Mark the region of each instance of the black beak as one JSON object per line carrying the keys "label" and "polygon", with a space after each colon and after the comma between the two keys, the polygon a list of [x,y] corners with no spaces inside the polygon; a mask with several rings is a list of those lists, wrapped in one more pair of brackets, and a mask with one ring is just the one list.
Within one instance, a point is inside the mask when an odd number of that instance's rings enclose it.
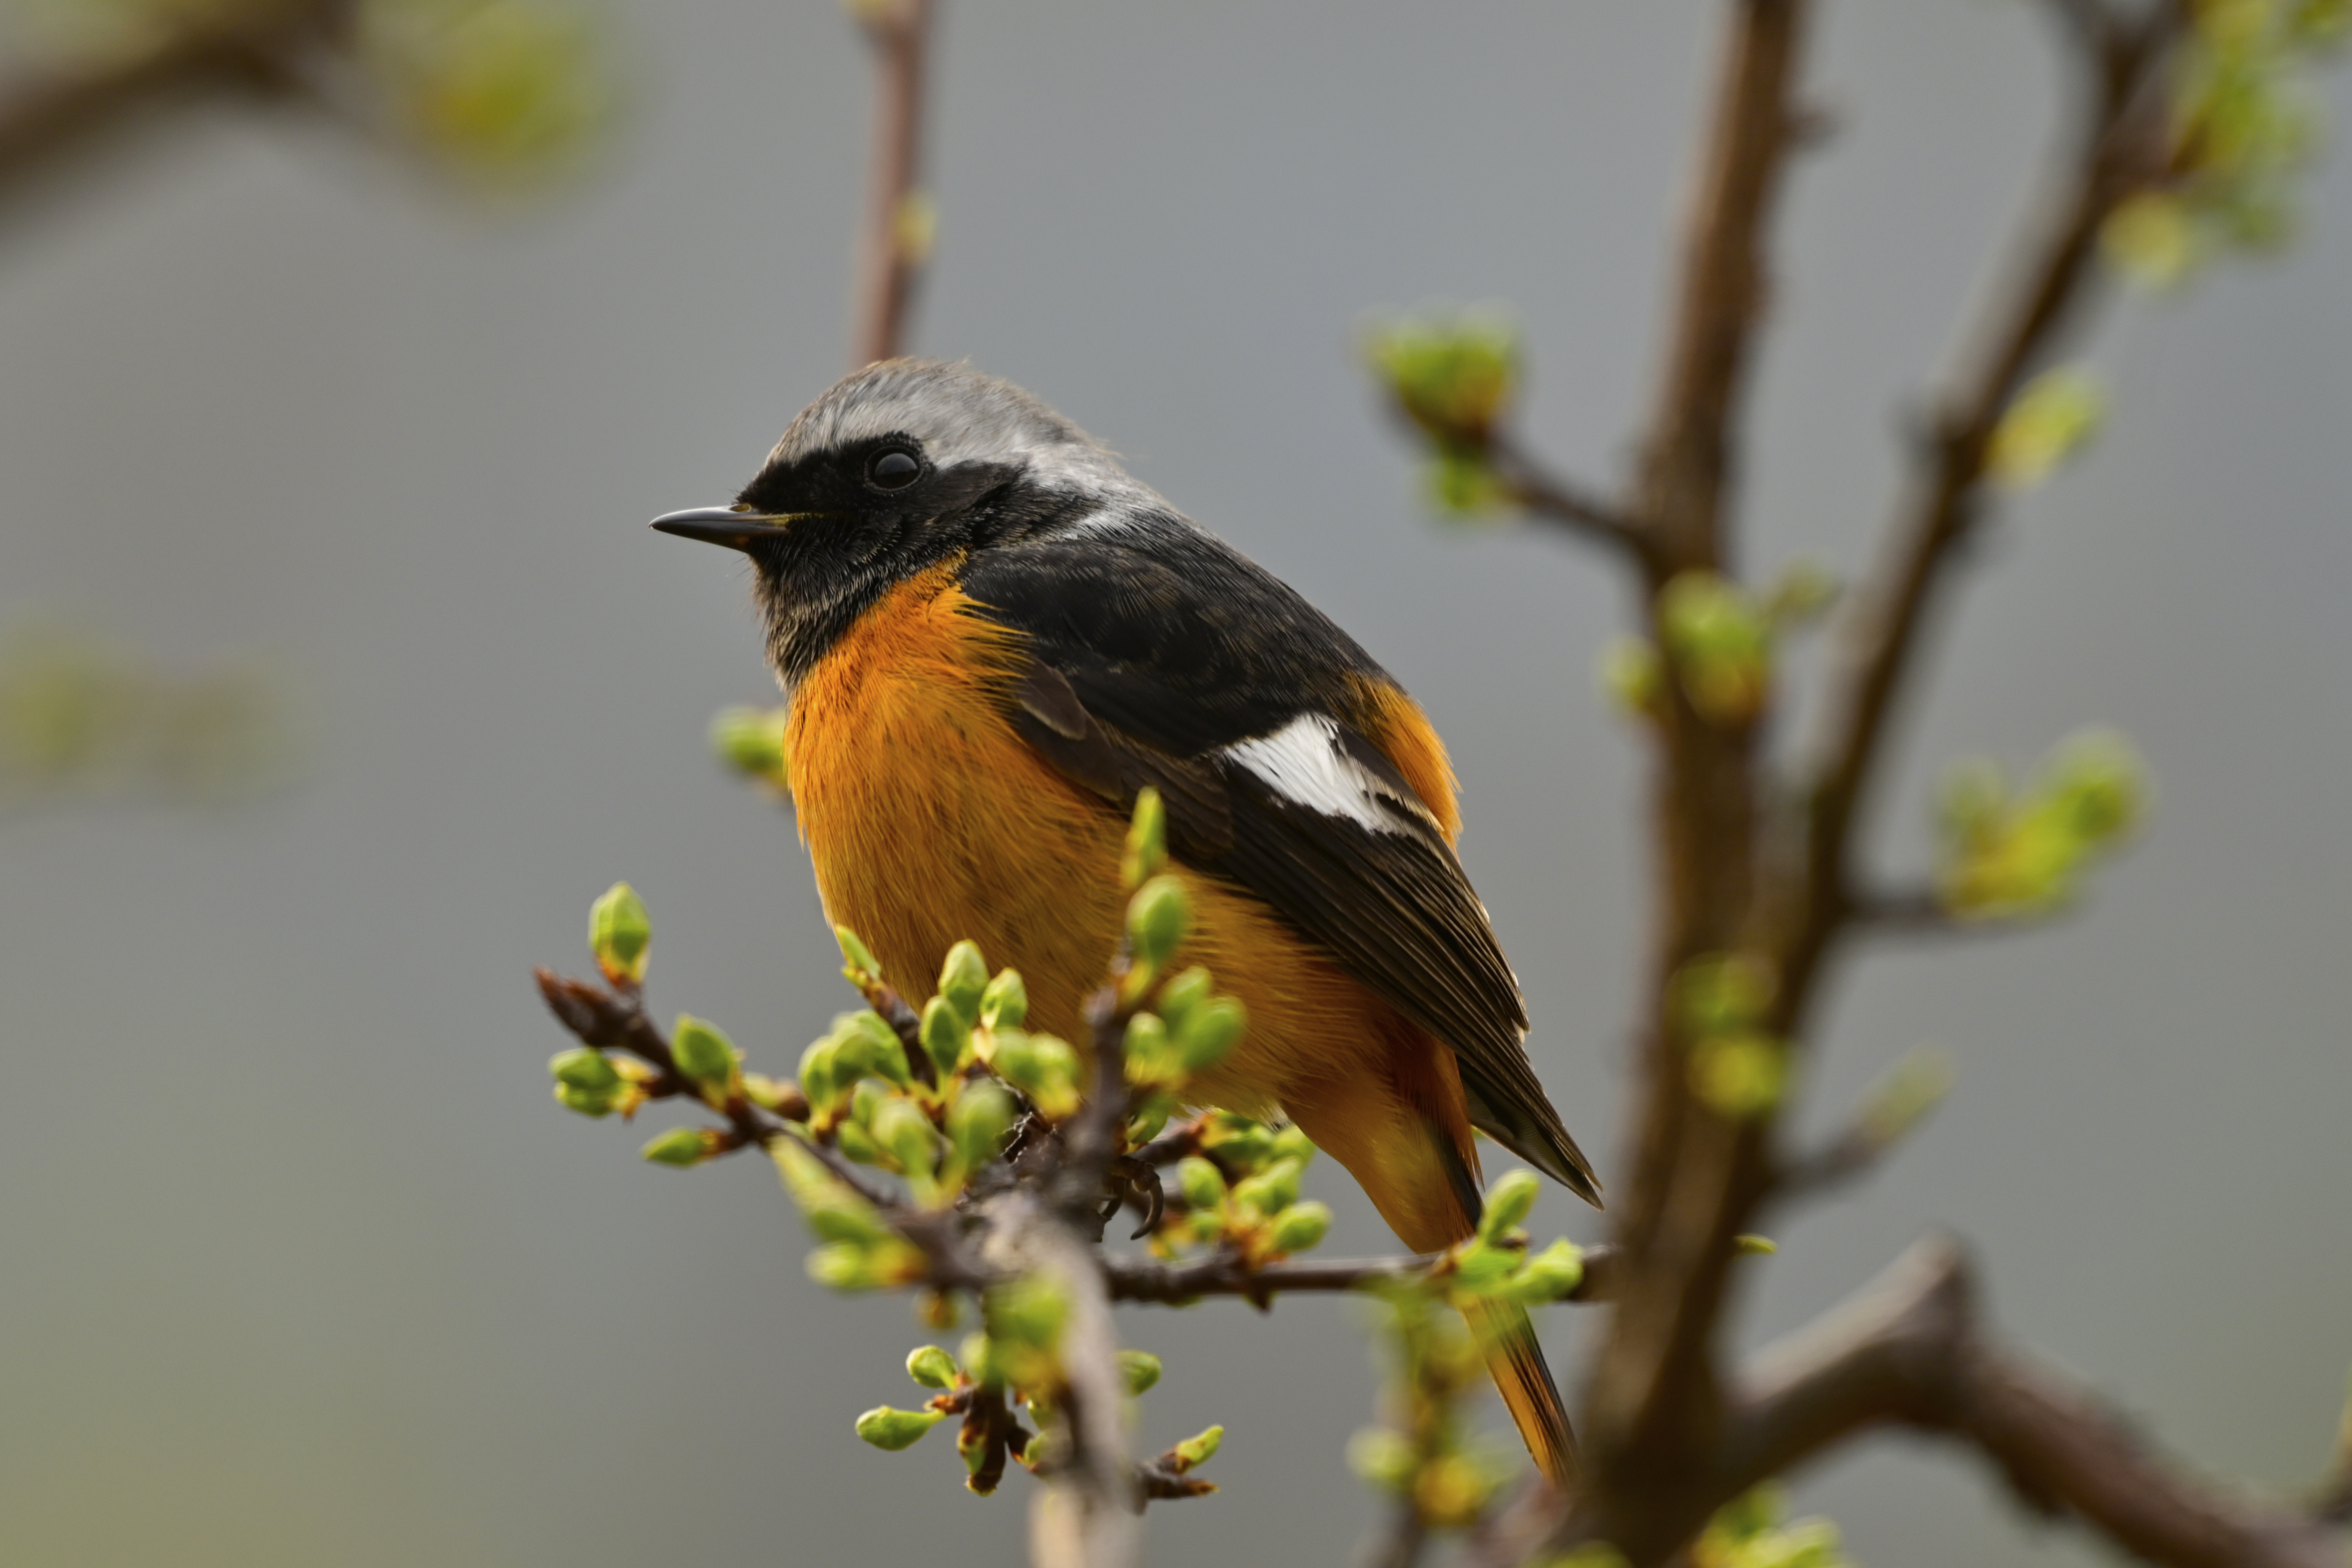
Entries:
{"label": "black beak", "polygon": [[663,532],[744,551],[762,538],[773,537],[785,531],[782,520],[746,510],[722,507],[693,509],[671,512],[655,520],[650,526]]}

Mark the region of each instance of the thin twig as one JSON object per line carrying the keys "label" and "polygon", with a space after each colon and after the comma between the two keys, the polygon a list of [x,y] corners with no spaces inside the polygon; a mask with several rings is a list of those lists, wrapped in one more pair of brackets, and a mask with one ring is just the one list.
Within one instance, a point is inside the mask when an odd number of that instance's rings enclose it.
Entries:
{"label": "thin twig", "polygon": [[[1181,1305],[1203,1297],[1239,1297],[1264,1304],[1277,1294],[1358,1291],[1386,1283],[1403,1283],[1423,1277],[1444,1255],[1433,1254],[1370,1258],[1276,1262],[1253,1267],[1236,1254],[1222,1252],[1194,1262],[1173,1264],[1132,1258],[1105,1257],[1101,1261],[1109,1294],[1113,1300]],[[1617,1279],[1617,1253],[1608,1246],[1583,1248],[1584,1278],[1563,1300],[1583,1303],[1611,1300]]]}
{"label": "thin twig", "polygon": [[1532,517],[1643,556],[1649,550],[1649,539],[1632,517],[1617,505],[1547,471],[1506,433],[1489,433],[1486,445],[1489,469],[1513,504]]}
{"label": "thin twig", "polygon": [[930,218],[919,184],[928,56],[933,29],[935,0],[862,0],[855,8],[876,58],[876,116],[866,223],[856,287],[852,369],[903,353],[911,303],[929,251]]}

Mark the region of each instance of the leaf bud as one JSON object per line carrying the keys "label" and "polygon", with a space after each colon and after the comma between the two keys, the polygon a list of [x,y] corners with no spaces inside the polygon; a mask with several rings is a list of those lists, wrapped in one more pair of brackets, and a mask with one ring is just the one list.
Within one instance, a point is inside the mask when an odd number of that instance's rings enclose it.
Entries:
{"label": "leaf bud", "polygon": [[902,1450],[916,1442],[947,1416],[941,1412],[928,1410],[899,1410],[886,1405],[868,1410],[856,1418],[856,1430],[857,1436],[875,1447],[889,1451]]}
{"label": "leaf bud", "polygon": [[1318,1151],[1306,1132],[1294,1123],[1276,1130],[1272,1136],[1271,1152],[1275,1158],[1296,1161],[1302,1170],[1310,1163]]}
{"label": "leaf bud", "polygon": [[1076,1086],[1078,1061],[1070,1045],[1053,1036],[1029,1034],[1016,1030],[998,1030],[991,1066],[1002,1078],[1026,1095],[1041,1115],[1052,1122],[1065,1120],[1077,1110],[1081,1099]]}
{"label": "leaf bud", "polygon": [[1190,921],[1189,900],[1181,879],[1165,873],[1151,878],[1139,888],[1129,905],[1127,922],[1129,937],[1137,961],[1152,971],[1163,968],[1183,940]]}
{"label": "leaf bud", "polygon": [[1058,1344],[1070,1306],[1059,1283],[1043,1275],[1029,1274],[989,1289],[984,1304],[992,1345],[1001,1350],[1008,1344],[1048,1353]]}
{"label": "leaf bud", "polygon": [[1171,1451],[1174,1458],[1173,1468],[1181,1474],[1205,1463],[1215,1455],[1221,1446],[1224,1429],[1221,1425],[1210,1426],[1193,1436],[1177,1444]]}
{"label": "leaf bud", "polygon": [[1584,1270],[1581,1251],[1562,1238],[1541,1251],[1529,1255],[1507,1280],[1507,1294],[1514,1300],[1528,1306],[1559,1300],[1574,1291],[1582,1282]]}
{"label": "leaf bud", "polygon": [[1177,1168],[1178,1184],[1187,1205],[1195,1211],[1213,1212],[1222,1207],[1227,1195],[1227,1187],[1222,1173],[1212,1161],[1197,1156],[1188,1156],[1180,1162]]}
{"label": "leaf bud", "polygon": [[809,1101],[797,1084],[788,1080],[779,1080],[759,1073],[744,1073],[742,1077],[744,1094],[752,1103],[793,1121],[806,1121],[812,1112]]}
{"label": "leaf bud", "polygon": [[1602,647],[1597,668],[1597,682],[1602,693],[1618,710],[1631,717],[1656,719],[1664,712],[1664,669],[1655,647],[1645,638],[1629,636],[1613,638]]}
{"label": "leaf bud", "polygon": [[1146,1084],[1177,1084],[1183,1076],[1181,1063],[1171,1052],[1168,1028],[1161,1018],[1150,1013],[1139,1013],[1129,1019],[1125,1032],[1124,1047],[1129,1081]]}
{"label": "leaf bud", "polygon": [[907,1374],[919,1385],[945,1391],[955,1385],[959,1372],[954,1357],[945,1348],[933,1344],[917,1346],[909,1354],[906,1363]]}
{"label": "leaf bud", "polygon": [[881,975],[880,968],[870,951],[856,932],[845,926],[835,926],[835,934],[845,960],[844,975],[861,987],[869,981],[879,982]]}
{"label": "leaf bud", "polygon": [[740,1054],[726,1035],[715,1026],[689,1015],[680,1014],[673,1026],[671,1046],[673,1060],[681,1075],[702,1086],[723,1087],[735,1072]]}
{"label": "leaf bud", "polygon": [[1417,1456],[1410,1440],[1402,1434],[1386,1426],[1360,1429],[1348,1443],[1347,1457],[1351,1468],[1365,1481],[1390,1492],[1402,1492],[1408,1488],[1418,1467]]}
{"label": "leaf bud", "polygon": [[607,1095],[621,1087],[621,1076],[602,1051],[586,1047],[576,1047],[558,1054],[550,1060],[550,1070],[557,1084],[580,1090]]}
{"label": "leaf bud", "polygon": [[1028,1005],[1025,985],[1016,971],[1008,968],[999,972],[984,989],[980,1006],[981,1020],[992,1030],[1019,1029],[1025,1020]]}
{"label": "leaf bud", "polygon": [[954,1074],[959,1068],[970,1042],[970,1026],[944,997],[937,994],[926,1004],[921,1016],[919,1032],[923,1047],[941,1078]]}
{"label": "leaf bud", "polygon": [[982,1078],[965,1083],[947,1116],[947,1130],[958,1168],[968,1173],[993,1160],[1013,1120],[1014,1107],[1010,1096],[996,1082]]}
{"label": "leaf bud", "polygon": [[1766,1256],[1776,1255],[1779,1249],[1776,1242],[1768,1237],[1758,1234],[1741,1234],[1734,1237],[1734,1249],[1737,1254]]}
{"label": "leaf bud", "polygon": [[1268,1234],[1268,1245],[1273,1252],[1287,1255],[1307,1251],[1320,1243],[1328,1232],[1332,1217],[1331,1210],[1322,1203],[1311,1200],[1290,1205],[1275,1216]]}
{"label": "leaf bud", "polygon": [[785,769],[783,748],[783,712],[744,706],[725,708],[713,718],[709,737],[714,753],[729,767],[744,774],[782,782]]}
{"label": "leaf bud", "polygon": [[1166,1025],[1171,1034],[1181,1037],[1194,1010],[1211,996],[1213,984],[1210,971],[1199,965],[1192,965],[1162,983],[1151,1008]]}
{"label": "leaf bud", "polygon": [[554,1098],[567,1109],[593,1119],[600,1119],[610,1114],[618,1107],[619,1091],[583,1089],[570,1083],[559,1082],[554,1085]]}
{"label": "leaf bud", "polygon": [[650,917],[646,906],[628,882],[616,882],[591,906],[590,945],[600,971],[610,984],[633,986],[641,984],[645,976],[650,936]]}
{"label": "leaf bud", "polygon": [[1786,1077],[1785,1055],[1778,1042],[1760,1034],[1746,1032],[1707,1037],[1695,1045],[1690,1057],[1690,1081],[1695,1093],[1714,1111],[1730,1120],[1743,1120],[1769,1110],[1779,1102]]}
{"label": "leaf bud", "polygon": [[1150,1353],[1135,1350],[1119,1350],[1118,1359],[1128,1394],[1131,1396],[1139,1396],[1160,1381],[1163,1370],[1160,1359]]}
{"label": "leaf bud", "polygon": [[2107,395],[2097,379],[2079,366],[2058,366],[2043,372],[2020,390],[2000,418],[1988,443],[1984,461],[1987,471],[1997,483],[2012,491],[2030,490],[2042,483],[2095,437],[2106,416]]}
{"label": "leaf bud", "polygon": [[1161,795],[1156,788],[1147,785],[1139,794],[1123,848],[1120,872],[1122,890],[1133,891],[1161,871],[1166,860],[1166,813]]}
{"label": "leaf bud", "polygon": [[1274,1138],[1267,1127],[1251,1119],[1223,1111],[1212,1114],[1202,1124],[1201,1141],[1202,1148],[1218,1155],[1226,1165],[1246,1170],[1252,1169],[1270,1157]]}
{"label": "leaf bud", "polygon": [[835,1032],[837,1076],[845,1082],[871,1073],[904,1089],[913,1082],[903,1044],[891,1026],[871,1009],[860,1009],[836,1016]]}
{"label": "leaf bud", "polygon": [[1762,710],[1769,694],[1771,651],[1770,626],[1739,586],[1712,571],[1692,570],[1679,574],[1663,588],[1656,606],[1660,632],[1687,697],[1702,717],[1719,724],[1742,724],[1753,720]]}
{"label": "leaf bud", "polygon": [[922,1279],[928,1268],[920,1250],[895,1236],[877,1244],[835,1243],[816,1248],[808,1256],[807,1268],[812,1278],[831,1289],[846,1292],[898,1288]]}
{"label": "leaf bud", "polygon": [[1178,1040],[1184,1071],[1194,1076],[1211,1070],[1227,1056],[1242,1037],[1246,1028],[1246,1011],[1237,997],[1216,995],[1192,1009]]}
{"label": "leaf bud", "polygon": [[1473,1295],[1491,1294],[1519,1267],[1520,1254],[1473,1239],[1454,1250],[1450,1283],[1458,1289]]}
{"label": "leaf bud", "polygon": [[704,1130],[688,1127],[677,1127],[661,1133],[644,1145],[641,1154],[648,1162],[683,1168],[699,1164],[715,1153],[712,1135]]}
{"label": "leaf bud", "polygon": [[1298,1161],[1287,1159],[1277,1161],[1234,1186],[1233,1198],[1238,1207],[1253,1210],[1261,1216],[1270,1216],[1297,1202],[1302,1168]]}
{"label": "leaf bud", "polygon": [[929,1119],[920,1107],[907,1098],[892,1095],[875,1109],[868,1129],[875,1140],[909,1177],[929,1180],[935,1168],[937,1154],[936,1134]]}
{"label": "leaf bud", "polygon": [[1131,1109],[1125,1132],[1127,1142],[1130,1148],[1139,1147],[1157,1137],[1164,1128],[1176,1108],[1176,1100],[1168,1093],[1155,1093],[1146,1097]]}
{"label": "leaf bud", "polygon": [[1001,1388],[1005,1381],[993,1342],[986,1331],[977,1331],[967,1336],[961,1346],[959,1359],[968,1373],[977,1384],[984,1388]]}
{"label": "leaf bud", "polygon": [[1500,1243],[1528,1217],[1538,1194],[1539,1183],[1533,1173],[1523,1170],[1513,1170],[1497,1180],[1486,1195],[1484,1212],[1476,1229],[1480,1238],[1491,1244]]}
{"label": "leaf bud", "polygon": [[982,999],[990,980],[981,951],[972,942],[966,940],[956,942],[949,951],[938,983],[938,996],[950,1006],[963,1027],[968,1030],[979,1020]]}
{"label": "leaf bud", "polygon": [[857,1163],[874,1165],[882,1163],[883,1149],[865,1126],[855,1121],[843,1121],[835,1131],[836,1146],[843,1156]]}

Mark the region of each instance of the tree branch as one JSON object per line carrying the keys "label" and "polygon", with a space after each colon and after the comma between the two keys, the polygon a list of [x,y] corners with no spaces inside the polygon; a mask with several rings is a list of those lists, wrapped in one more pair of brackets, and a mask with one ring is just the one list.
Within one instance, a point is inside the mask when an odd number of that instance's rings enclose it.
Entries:
{"label": "tree branch", "polygon": [[1732,1391],[1719,1466],[1705,1491],[1719,1503],[1769,1477],[1783,1474],[1860,1430],[1893,1424],[1944,1434],[1973,1445],[1995,1464],[2021,1501],[2041,1511],[2074,1516],[2128,1552],[2170,1568],[2342,1568],[2343,1543],[2312,1521],[2225,1492],[2188,1477],[2137,1437],[2121,1418],[2053,1371],[1993,1342],[1984,1331],[1970,1271],[1960,1249],[1947,1240],[1922,1242],[1851,1303],[1766,1353]]}
{"label": "tree branch", "polygon": [[1637,559],[1648,556],[1652,546],[1648,533],[1614,503],[1551,475],[1506,433],[1491,431],[1486,438],[1486,455],[1490,470],[1512,503],[1535,519],[1559,526],[1568,531],[1632,552]]}
{"label": "tree branch", "polygon": [[[1181,1305],[1203,1297],[1242,1297],[1264,1306],[1276,1294],[1354,1291],[1382,1283],[1409,1281],[1424,1276],[1444,1255],[1432,1254],[1378,1258],[1276,1262],[1253,1268],[1234,1253],[1221,1253],[1190,1263],[1172,1264],[1135,1258],[1104,1257],[1100,1261],[1112,1300]],[[1583,1248],[1584,1276],[1578,1288],[1562,1300],[1582,1303],[1612,1300],[1617,1281],[1617,1253],[1607,1246]]]}
{"label": "tree branch", "polygon": [[290,0],[281,4],[238,8],[200,8],[148,49],[81,73],[27,77],[0,90],[0,206],[20,198],[44,176],[157,111],[207,96],[277,104],[312,98],[300,61],[306,51],[340,46],[349,38],[352,0]]}
{"label": "tree branch", "polygon": [[918,182],[926,103],[925,83],[936,0],[858,0],[854,7],[874,53],[877,69],[876,117],[865,232],[862,239],[854,316],[853,369],[904,353],[908,317],[916,287],[930,247],[931,214]]}

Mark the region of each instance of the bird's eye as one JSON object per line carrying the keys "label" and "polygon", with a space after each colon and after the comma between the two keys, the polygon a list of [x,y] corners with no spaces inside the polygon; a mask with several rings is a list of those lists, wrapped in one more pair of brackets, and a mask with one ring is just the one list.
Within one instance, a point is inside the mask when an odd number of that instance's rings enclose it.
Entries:
{"label": "bird's eye", "polygon": [[922,471],[921,462],[914,454],[902,448],[892,447],[877,453],[867,463],[866,478],[869,483],[881,489],[895,490],[904,489],[917,479]]}

